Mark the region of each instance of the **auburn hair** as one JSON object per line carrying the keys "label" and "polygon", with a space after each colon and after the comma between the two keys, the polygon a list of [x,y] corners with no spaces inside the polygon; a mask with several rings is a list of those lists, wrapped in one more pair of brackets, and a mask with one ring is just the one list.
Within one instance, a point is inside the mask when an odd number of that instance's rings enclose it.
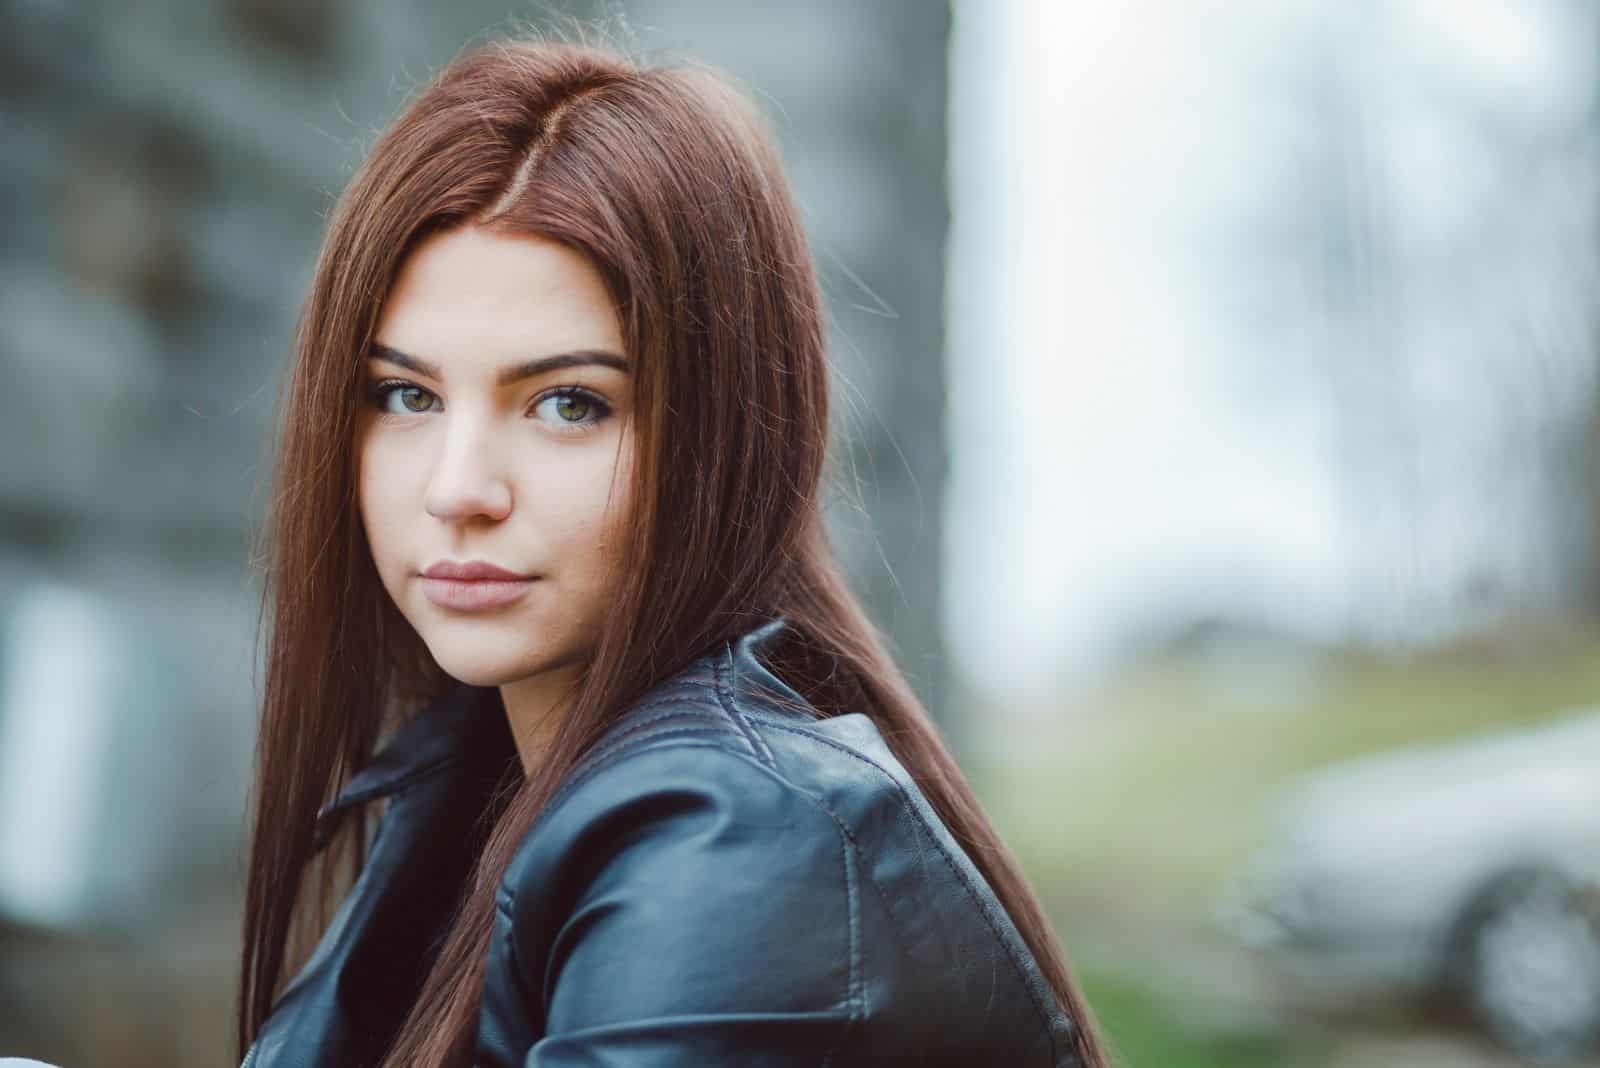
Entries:
{"label": "auburn hair", "polygon": [[262,1026],[284,981],[324,927],[344,879],[353,879],[366,852],[368,824],[350,820],[324,853],[312,849],[316,813],[398,720],[452,684],[381,587],[358,513],[354,456],[362,362],[390,284],[414,244],[440,228],[471,225],[556,240],[588,257],[609,287],[633,367],[633,506],[614,603],[546,758],[501,799],[452,923],[383,1064],[451,1068],[470,1064],[498,881],[555,787],[626,703],[692,660],[776,613],[790,624],[768,664],[823,716],[865,711],[1005,906],[1071,1021],[1082,1065],[1107,1064],[1085,1003],[1040,905],[845,579],[827,541],[820,500],[828,465],[829,377],[822,302],[810,251],[763,116],[725,76],[694,62],[647,67],[611,46],[513,36],[462,53],[424,85],[376,142],[333,209],[298,325],[280,415],[269,517],[262,531],[263,615],[270,613],[251,810],[237,1037],[241,1058]]}

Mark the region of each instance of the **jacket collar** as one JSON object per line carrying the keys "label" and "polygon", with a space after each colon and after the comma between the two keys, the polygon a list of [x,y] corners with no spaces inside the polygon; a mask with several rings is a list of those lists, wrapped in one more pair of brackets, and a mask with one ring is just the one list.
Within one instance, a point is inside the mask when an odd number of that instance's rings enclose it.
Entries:
{"label": "jacket collar", "polygon": [[[466,757],[500,769],[516,758],[516,751],[499,688],[457,683],[394,731],[369,760],[317,814],[314,835],[316,849],[325,844],[340,814],[352,807],[387,796]],[[765,667],[759,658],[789,626],[785,617],[778,614],[727,643],[717,654],[731,662],[730,680],[736,699],[771,700],[758,694],[777,694],[791,701],[804,703],[800,695]]]}
{"label": "jacket collar", "polygon": [[726,645],[724,653],[731,669],[729,682],[735,703],[754,702],[768,705],[774,695],[788,703],[804,706],[809,704],[799,693],[766,667],[761,658],[769,653],[779,638],[793,629],[786,616],[777,614]]}
{"label": "jacket collar", "polygon": [[315,848],[325,844],[340,814],[349,808],[394,794],[406,786],[467,758],[490,767],[503,767],[516,757],[515,745],[498,688],[477,686],[458,682],[400,726],[376,750],[370,760],[353,775],[333,799],[318,811],[314,833]]}

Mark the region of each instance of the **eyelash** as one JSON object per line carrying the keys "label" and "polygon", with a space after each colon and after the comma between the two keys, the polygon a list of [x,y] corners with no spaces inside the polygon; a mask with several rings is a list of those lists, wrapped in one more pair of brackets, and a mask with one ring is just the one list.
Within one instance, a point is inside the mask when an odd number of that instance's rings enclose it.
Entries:
{"label": "eyelash", "polygon": [[[580,433],[592,429],[611,415],[612,409],[604,399],[587,389],[575,386],[564,386],[550,389],[540,394],[533,402],[532,408],[536,409],[547,400],[562,398],[576,399],[588,404],[592,410],[591,417],[580,422],[560,421],[556,424],[562,433]],[[390,395],[403,389],[415,389],[437,400],[437,395],[415,383],[405,379],[390,378],[375,382],[369,388],[369,400],[382,416],[426,415],[430,412],[390,412],[384,407]]]}

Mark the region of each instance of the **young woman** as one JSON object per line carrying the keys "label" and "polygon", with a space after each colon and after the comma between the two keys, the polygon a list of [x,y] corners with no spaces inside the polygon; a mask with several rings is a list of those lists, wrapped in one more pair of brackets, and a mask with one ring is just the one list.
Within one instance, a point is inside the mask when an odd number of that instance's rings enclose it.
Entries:
{"label": "young woman", "polygon": [[822,311],[811,258],[775,153],[749,100],[697,67],[644,68],[605,48],[505,40],[461,56],[422,91],[379,140],[334,210],[299,328],[281,435],[267,551],[270,634],[256,775],[239,1006],[239,1052],[252,1067],[867,1065],[886,1064],[1105,1065],[1088,1013],[1040,906],[832,561],[820,512],[829,394]]}

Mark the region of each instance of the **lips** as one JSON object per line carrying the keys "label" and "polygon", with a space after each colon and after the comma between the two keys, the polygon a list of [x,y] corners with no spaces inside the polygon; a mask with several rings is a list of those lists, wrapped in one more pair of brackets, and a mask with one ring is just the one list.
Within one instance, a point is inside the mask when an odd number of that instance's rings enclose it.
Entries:
{"label": "lips", "polygon": [[484,561],[457,562],[440,560],[421,572],[423,591],[430,601],[443,608],[465,611],[483,611],[506,606],[522,598],[537,580],[536,576],[523,575]]}
{"label": "lips", "polygon": [[518,581],[533,578],[527,575],[499,567],[488,562],[479,560],[463,562],[441,560],[431,565],[421,573],[424,577],[457,580],[497,580]]}

